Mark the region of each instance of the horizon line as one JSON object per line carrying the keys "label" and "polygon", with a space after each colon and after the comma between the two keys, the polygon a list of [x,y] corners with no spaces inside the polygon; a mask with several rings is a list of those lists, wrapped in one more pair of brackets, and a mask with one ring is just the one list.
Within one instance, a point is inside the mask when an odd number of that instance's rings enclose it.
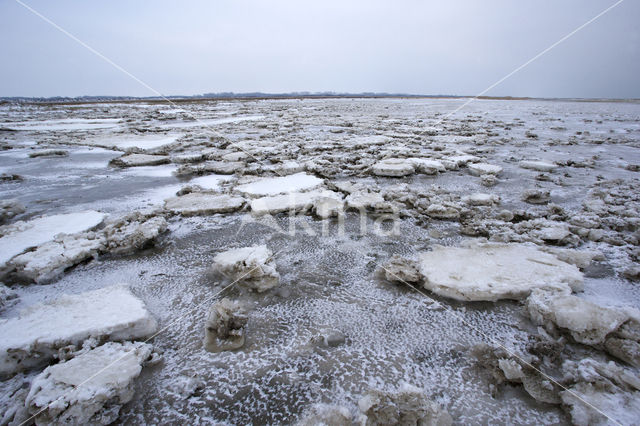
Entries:
{"label": "horizon line", "polygon": [[133,102],[140,101],[163,102],[167,99],[180,102],[212,100],[244,100],[253,99],[262,100],[275,99],[336,98],[397,98],[462,99],[497,100],[528,100],[561,101],[606,102],[639,102],[640,98],[576,97],[552,97],[518,96],[507,95],[503,96],[494,96],[484,95],[480,96],[466,95],[438,94],[434,95],[428,94],[397,93],[381,92],[334,92],[330,91],[320,92],[297,91],[291,92],[214,92],[192,95],[140,96],[116,95],[92,95],[70,96],[0,96],[0,103],[71,103],[114,102]]}

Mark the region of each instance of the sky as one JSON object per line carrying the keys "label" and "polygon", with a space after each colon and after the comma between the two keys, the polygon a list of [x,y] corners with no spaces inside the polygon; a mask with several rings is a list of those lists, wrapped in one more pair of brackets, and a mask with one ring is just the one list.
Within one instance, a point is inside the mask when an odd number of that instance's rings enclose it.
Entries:
{"label": "sky", "polygon": [[[37,97],[99,95],[130,96],[181,95],[223,92],[377,92],[418,94],[477,95],[617,1],[615,0],[455,0],[451,1],[401,0],[280,0],[150,1],[26,0],[22,1],[147,85],[141,84],[24,7],[15,0],[0,0],[0,96],[33,96]],[[493,96],[569,97],[592,98],[640,98],[640,0],[626,0],[486,93]]]}

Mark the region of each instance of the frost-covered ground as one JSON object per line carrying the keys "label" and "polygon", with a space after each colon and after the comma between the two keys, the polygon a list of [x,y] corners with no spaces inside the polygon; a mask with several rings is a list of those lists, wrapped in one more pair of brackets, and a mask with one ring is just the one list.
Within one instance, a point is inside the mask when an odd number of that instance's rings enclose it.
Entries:
{"label": "frost-covered ground", "polygon": [[[186,102],[177,106],[164,104],[0,105],[1,273],[10,289],[2,290],[1,325],[16,333],[20,311],[32,309],[24,326],[35,327],[33,305],[118,284],[126,284],[156,320],[160,333],[151,339],[155,359],[139,371],[148,346],[132,364],[129,382],[116,386],[119,402],[110,399],[99,418],[129,424],[166,423],[296,423],[319,413],[318,403],[341,407],[352,420],[366,411],[358,402],[370,389],[394,393],[410,384],[450,414],[454,424],[560,424],[604,421],[547,382],[548,399],[532,389],[529,369],[511,363],[526,360],[621,423],[629,423],[628,413],[640,412],[639,339],[640,273],[640,104],[631,102],[580,102],[479,100],[449,115],[466,100],[422,99],[336,99]],[[214,268],[214,258],[226,250],[264,244],[272,253],[280,284],[256,293],[237,285],[217,295],[229,281]],[[246,311],[245,342],[240,349],[215,353],[204,350],[205,323],[211,306],[223,297],[243,303]],[[46,381],[55,376],[40,362],[0,382],[0,417],[9,422],[19,406],[52,396],[29,388],[34,383],[47,383],[44,390],[65,388]],[[86,344],[87,335],[62,336],[75,346],[62,357],[45,348],[51,362],[103,358],[126,349],[101,349],[105,340],[147,340],[135,333],[117,338],[103,330]],[[535,287],[595,303],[603,312],[578,304],[578,313],[569,320],[565,305],[543,307],[529,292]],[[498,245],[486,249],[523,258],[499,260],[487,270],[481,238]],[[584,366],[591,362],[627,368],[625,374]],[[442,261],[436,245],[460,248]],[[594,330],[604,333],[601,340],[581,337]],[[497,354],[497,342],[517,354]],[[478,355],[481,342],[491,347]],[[601,318],[618,318],[604,325]]]}

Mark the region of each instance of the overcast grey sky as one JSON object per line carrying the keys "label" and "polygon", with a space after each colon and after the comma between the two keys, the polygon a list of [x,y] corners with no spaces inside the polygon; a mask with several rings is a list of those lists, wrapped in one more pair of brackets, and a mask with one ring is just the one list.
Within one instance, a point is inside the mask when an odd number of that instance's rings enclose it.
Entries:
{"label": "overcast grey sky", "polygon": [[[145,1],[78,1],[22,0],[163,94],[170,95],[229,91],[244,92],[336,91],[341,92],[398,92],[420,94],[475,95],[612,4],[616,0],[523,0],[503,1],[333,0],[311,1],[291,0]],[[488,93],[494,95],[553,97],[640,97],[640,0],[626,1]],[[0,0],[0,96],[155,95],[148,90],[12,0]]]}

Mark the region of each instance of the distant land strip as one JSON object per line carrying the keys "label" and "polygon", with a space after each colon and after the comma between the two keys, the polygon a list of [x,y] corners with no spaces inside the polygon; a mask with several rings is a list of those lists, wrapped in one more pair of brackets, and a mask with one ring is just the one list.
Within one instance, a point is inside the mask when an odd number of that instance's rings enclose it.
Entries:
{"label": "distant land strip", "polygon": [[638,103],[640,99],[634,98],[625,99],[607,98],[561,98],[509,96],[481,96],[457,95],[430,95],[416,94],[363,92],[365,93],[305,92],[273,93],[254,92],[246,93],[222,92],[220,93],[209,93],[198,95],[174,95],[162,97],[157,96],[145,97],[119,96],[41,97],[0,97],[0,104],[14,103],[41,104],[53,105],[58,104],[109,103],[131,103],[142,102],[156,104],[165,103],[167,98],[175,103],[188,103],[221,100],[258,100],[281,99],[322,99],[395,98],[418,99],[463,99],[476,98],[480,100],[502,100],[525,101],[529,100],[550,101],[593,102],[625,102]]}

